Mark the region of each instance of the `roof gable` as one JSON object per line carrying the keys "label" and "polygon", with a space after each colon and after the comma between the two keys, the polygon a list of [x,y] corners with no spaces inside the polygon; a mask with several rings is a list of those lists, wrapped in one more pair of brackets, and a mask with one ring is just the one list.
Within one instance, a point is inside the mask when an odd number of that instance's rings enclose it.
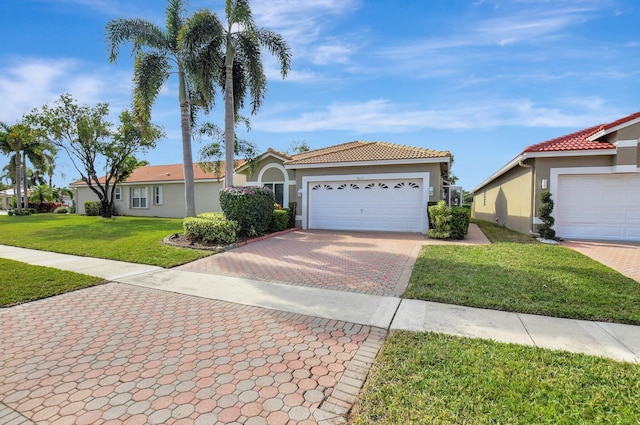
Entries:
{"label": "roof gable", "polygon": [[380,161],[434,159],[441,158],[446,162],[451,155],[449,151],[437,151],[423,148],[413,147],[384,142],[356,141],[346,143],[329,147],[301,153],[292,156],[292,159],[285,162],[285,166],[316,164],[328,164],[361,162]]}
{"label": "roof gable", "polygon": [[598,125],[581,130],[536,144],[526,147],[521,153],[565,151],[582,151],[606,149],[612,149],[616,147],[609,142],[596,140],[603,136],[626,126],[636,123],[640,118],[640,111],[612,122]]}

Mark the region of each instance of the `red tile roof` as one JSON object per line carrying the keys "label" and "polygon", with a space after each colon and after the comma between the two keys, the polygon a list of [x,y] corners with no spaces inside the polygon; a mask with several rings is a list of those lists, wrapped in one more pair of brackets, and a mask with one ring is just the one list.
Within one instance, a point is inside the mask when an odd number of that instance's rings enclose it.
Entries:
{"label": "red tile roof", "polygon": [[448,151],[438,151],[422,148],[393,144],[385,142],[354,141],[346,143],[293,155],[292,159],[285,162],[285,165],[312,164],[319,164],[374,161],[416,159],[439,158],[444,158],[452,156]]}
{"label": "red tile roof", "polygon": [[[178,181],[184,180],[183,164],[170,164],[166,165],[152,165],[140,167],[135,169],[132,174],[125,182],[132,183]],[[195,181],[201,180],[224,179],[225,173],[224,161],[221,161],[219,176],[212,173],[205,173],[195,162],[193,165]],[[87,183],[82,181],[75,181],[72,185],[83,185]],[[104,177],[100,177],[100,181],[104,182]],[[244,161],[239,161],[239,165],[244,164]]]}
{"label": "red tile roof", "polygon": [[635,113],[606,124],[601,124],[540,143],[529,146],[524,149],[522,153],[556,151],[594,150],[605,149],[611,149],[615,147],[610,143],[605,141],[589,140],[595,135],[601,132],[605,132],[620,125],[636,119],[640,118],[640,112]]}

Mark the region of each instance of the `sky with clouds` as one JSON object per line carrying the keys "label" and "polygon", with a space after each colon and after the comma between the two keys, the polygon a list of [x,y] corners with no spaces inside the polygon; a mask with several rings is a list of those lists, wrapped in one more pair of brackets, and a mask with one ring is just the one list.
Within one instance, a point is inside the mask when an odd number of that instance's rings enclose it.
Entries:
{"label": "sky with clouds", "polygon": [[[252,8],[258,25],[281,33],[293,49],[292,72],[283,81],[274,60],[267,54],[263,57],[269,81],[267,96],[261,110],[251,118],[251,131],[238,134],[264,150],[270,147],[283,151],[304,140],[313,149],[356,140],[377,140],[452,152],[456,160],[452,170],[466,190],[472,189],[529,145],[597,124],[607,122],[640,110],[640,1],[630,0],[252,0]],[[116,65],[109,63],[104,28],[108,21],[119,18],[142,18],[164,26],[164,0],[0,0],[0,40],[0,121],[12,124],[32,109],[53,101],[66,91],[85,104],[109,102],[114,117],[131,103],[132,60],[124,48]],[[153,121],[164,127],[167,137],[144,157],[154,165],[181,162],[180,124],[176,82],[172,78],[163,90],[153,110]],[[79,176],[61,153],[55,184],[66,185]],[[207,7],[222,16],[224,0],[191,0],[188,12]],[[223,101],[221,95],[214,110],[202,119],[223,126]],[[193,145],[195,156],[204,142],[194,139]]]}

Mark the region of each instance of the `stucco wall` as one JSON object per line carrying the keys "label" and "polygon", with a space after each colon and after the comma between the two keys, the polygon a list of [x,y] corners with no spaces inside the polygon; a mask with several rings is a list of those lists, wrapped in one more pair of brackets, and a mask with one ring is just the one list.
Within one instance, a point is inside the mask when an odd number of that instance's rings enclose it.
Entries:
{"label": "stucco wall", "polygon": [[531,230],[532,216],[532,194],[533,169],[517,166],[474,194],[473,217],[492,222],[526,234]]}

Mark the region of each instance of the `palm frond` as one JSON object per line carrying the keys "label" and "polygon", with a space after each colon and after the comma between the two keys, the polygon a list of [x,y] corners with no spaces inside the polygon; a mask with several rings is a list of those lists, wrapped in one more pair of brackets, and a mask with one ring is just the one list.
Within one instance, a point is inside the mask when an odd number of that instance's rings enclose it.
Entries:
{"label": "palm frond", "polygon": [[239,48],[238,49],[237,59],[242,62],[243,68],[246,75],[247,85],[251,98],[251,113],[255,114],[262,104],[266,93],[266,78],[262,63],[261,54],[261,50],[258,39],[254,33],[239,33],[234,35]]}
{"label": "palm frond", "polygon": [[291,67],[292,54],[290,48],[282,36],[279,34],[267,29],[262,28],[256,31],[260,46],[267,49],[273,56],[275,56],[280,64],[280,68],[283,78],[286,77]]}
{"label": "palm frond", "polygon": [[144,48],[154,49],[160,51],[173,51],[166,35],[158,26],[148,21],[140,19],[117,19],[108,22],[105,28],[107,40],[110,49],[109,58],[109,62],[115,62],[120,52],[120,47],[128,42],[132,42],[132,56]]}
{"label": "palm frond", "polygon": [[139,52],[136,56],[134,64],[134,71],[133,80],[134,84],[133,103],[134,116],[142,123],[149,122],[151,118],[151,108],[163,85],[170,75],[171,67],[166,56],[155,52],[151,53]]}
{"label": "palm frond", "polygon": [[178,40],[179,34],[184,24],[184,20],[183,17],[186,11],[185,1],[181,0],[169,0],[169,3],[166,9],[166,22],[167,40],[171,47],[172,51],[177,51],[178,47]]}

